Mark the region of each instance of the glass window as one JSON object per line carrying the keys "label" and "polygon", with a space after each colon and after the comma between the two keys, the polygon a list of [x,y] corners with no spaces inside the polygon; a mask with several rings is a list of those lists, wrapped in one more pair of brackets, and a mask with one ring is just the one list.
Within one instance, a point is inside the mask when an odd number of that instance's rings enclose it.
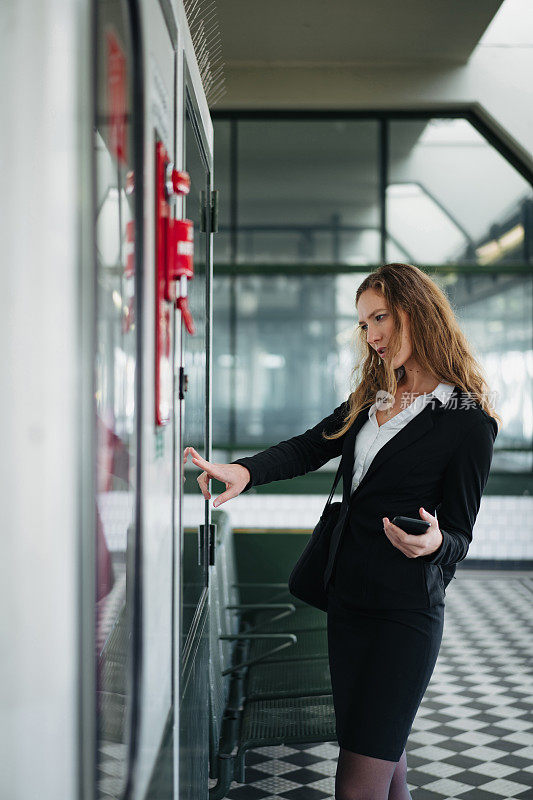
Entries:
{"label": "glass window", "polygon": [[472,264],[511,264],[525,262],[525,216],[528,198],[532,197],[531,186],[470,123],[463,119],[435,119],[431,120],[394,120],[390,122],[389,161],[386,214],[387,218],[387,260],[423,264],[467,263]]}
{"label": "glass window", "polygon": [[324,263],[362,264],[377,262],[379,255],[378,125],[376,121],[331,120],[243,120],[238,122],[237,174],[238,262],[243,263]]}
{"label": "glass window", "polygon": [[226,120],[214,120],[214,188],[219,191],[219,231],[213,238],[214,254],[214,271],[217,264],[230,262],[232,258],[231,230],[230,226],[231,222],[230,147],[230,122]]}
{"label": "glass window", "polygon": [[[354,363],[355,293],[366,273],[381,261],[379,120],[270,119],[240,119],[231,122],[221,117],[215,122],[220,133],[217,169],[231,192],[235,189],[220,160],[229,164],[232,131],[236,131],[236,197],[228,200],[236,205],[237,275],[215,278],[214,437],[219,446],[256,450],[301,432],[331,412],[350,391],[349,382]],[[533,194],[530,184],[464,119],[388,120],[389,142],[386,202],[386,260],[426,265],[456,265],[471,269],[431,273],[447,294],[491,386],[494,404],[503,418],[494,468],[513,471],[532,469],[533,422],[530,401],[533,377],[532,328],[533,316],[531,275],[523,270],[533,257]],[[313,264],[346,266],[345,273],[312,272]],[[295,264],[299,272],[269,274],[268,265]],[[222,226],[229,225],[229,212]]]}
{"label": "glass window", "polygon": [[[234,439],[234,426],[233,372],[235,364],[232,342],[232,302],[234,278],[226,276],[214,277],[213,290],[213,329],[215,333],[213,337],[213,366],[212,385],[213,407],[213,448],[223,447]],[[212,455],[214,462],[220,461],[219,456],[214,448]]]}
{"label": "glass window", "polygon": [[358,276],[258,276],[242,277],[237,280],[237,324],[235,381],[236,435],[240,447],[268,444],[302,432],[330,413],[348,395],[350,370],[353,364],[353,337],[355,317],[355,290],[362,277]]}
{"label": "glass window", "polygon": [[528,274],[465,275],[454,273],[431,277],[446,291],[461,327],[486,375],[491,391],[495,394],[491,399],[503,420],[496,444],[498,452],[494,454],[493,469],[513,472],[533,470],[533,410],[531,402],[533,391],[533,278]]}
{"label": "glass window", "polygon": [[[217,410],[215,435],[221,446],[233,443],[225,422],[231,415],[231,389],[227,380],[234,380],[236,445],[241,448],[257,449],[300,433],[330,413],[349,394],[349,377],[354,364],[354,343],[356,318],[355,295],[365,273],[331,276],[244,276],[236,278],[236,358],[234,362],[228,349],[216,360],[214,385],[224,387],[213,399]],[[499,454],[494,463],[496,469],[518,471],[532,469],[533,415],[531,405],[533,390],[533,278],[529,275],[476,275],[456,273],[432,273],[432,277],[448,295],[460,325],[487,377],[493,394],[491,400],[505,421],[498,439]]]}

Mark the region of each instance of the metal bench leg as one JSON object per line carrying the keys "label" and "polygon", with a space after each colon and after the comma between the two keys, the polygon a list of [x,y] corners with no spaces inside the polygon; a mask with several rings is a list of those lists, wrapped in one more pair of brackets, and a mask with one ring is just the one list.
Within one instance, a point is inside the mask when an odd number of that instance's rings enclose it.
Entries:
{"label": "metal bench leg", "polygon": [[247,751],[243,751],[238,754],[234,764],[235,776],[234,780],[242,784],[246,783],[245,782],[245,752]]}
{"label": "metal bench leg", "polygon": [[233,756],[230,757],[218,756],[218,778],[217,783],[213,787],[209,789],[209,800],[223,800],[226,796],[230,788],[233,777],[233,764],[234,760]]}

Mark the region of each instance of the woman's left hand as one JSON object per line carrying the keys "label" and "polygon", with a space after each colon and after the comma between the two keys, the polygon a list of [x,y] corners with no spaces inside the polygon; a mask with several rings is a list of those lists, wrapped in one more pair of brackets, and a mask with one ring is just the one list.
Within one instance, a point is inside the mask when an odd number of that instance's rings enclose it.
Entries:
{"label": "woman's left hand", "polygon": [[409,558],[414,558],[433,553],[440,547],[443,537],[439,527],[437,519],[428,512],[421,506],[419,512],[421,518],[426,521],[430,522],[430,526],[424,534],[418,535],[409,534],[391,522],[387,517],[383,518],[384,531],[392,544]]}

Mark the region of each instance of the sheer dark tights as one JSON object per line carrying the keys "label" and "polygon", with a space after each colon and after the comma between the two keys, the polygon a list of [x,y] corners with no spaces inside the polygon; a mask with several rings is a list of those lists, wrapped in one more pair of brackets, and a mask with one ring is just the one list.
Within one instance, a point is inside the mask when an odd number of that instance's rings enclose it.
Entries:
{"label": "sheer dark tights", "polygon": [[361,755],[341,748],[337,768],[335,783],[335,800],[412,800],[406,783],[407,765],[405,748],[399,761],[395,762]]}

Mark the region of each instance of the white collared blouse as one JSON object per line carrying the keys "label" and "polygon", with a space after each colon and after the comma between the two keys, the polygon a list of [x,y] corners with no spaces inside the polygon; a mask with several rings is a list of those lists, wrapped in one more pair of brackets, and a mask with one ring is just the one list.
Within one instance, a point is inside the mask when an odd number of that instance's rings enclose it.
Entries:
{"label": "white collared blouse", "polygon": [[361,428],[356,437],[354,463],[351,491],[352,494],[364,476],[377,452],[430,402],[445,404],[453,391],[455,385],[447,383],[440,382],[432,392],[419,395],[399,413],[386,422],[379,426],[376,419],[377,401],[369,408],[368,419]]}

